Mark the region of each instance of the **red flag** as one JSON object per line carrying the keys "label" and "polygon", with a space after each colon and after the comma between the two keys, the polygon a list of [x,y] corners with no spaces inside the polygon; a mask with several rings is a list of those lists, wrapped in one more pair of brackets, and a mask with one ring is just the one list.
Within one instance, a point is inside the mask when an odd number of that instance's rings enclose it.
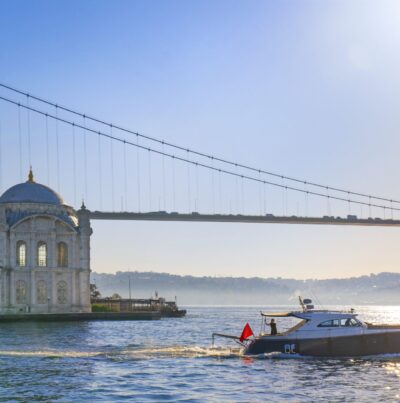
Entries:
{"label": "red flag", "polygon": [[240,342],[242,342],[251,336],[254,335],[252,330],[249,324],[247,322],[245,326],[240,337]]}

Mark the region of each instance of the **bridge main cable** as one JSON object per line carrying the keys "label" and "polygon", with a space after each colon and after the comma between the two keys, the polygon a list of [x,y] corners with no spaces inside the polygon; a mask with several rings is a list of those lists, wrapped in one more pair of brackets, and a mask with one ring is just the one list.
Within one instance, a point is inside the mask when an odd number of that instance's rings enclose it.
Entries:
{"label": "bridge main cable", "polygon": [[246,175],[239,174],[235,172],[226,170],[178,156],[171,154],[142,145],[99,131],[90,128],[62,118],[39,110],[30,106],[25,105],[13,100],[0,96],[0,99],[7,102],[52,119],[84,130],[119,142],[125,144],[154,153],[159,155],[168,157],[177,160],[214,171],[230,175],[236,177],[281,188],[286,190],[290,190],[303,193],[303,194],[312,195],[325,198],[361,205],[380,208],[391,211],[400,211],[400,208],[364,202],[357,200],[353,200],[349,198],[345,198],[302,189],[256,178]]}
{"label": "bridge main cable", "polygon": [[[0,83],[0,86],[14,92],[37,101],[92,121],[145,139],[151,141],[173,148],[218,162],[259,173],[302,184],[320,188],[328,191],[332,191],[346,194],[361,197],[387,202],[400,204],[400,200],[391,199],[379,196],[369,195],[364,193],[356,192],[339,188],[299,179],[256,168],[217,157],[171,143],[137,132],[122,127],[85,114],[74,110],[70,108],[58,105],[58,104],[15,88],[6,84]],[[373,206],[369,202],[364,205]],[[393,210],[390,206],[385,208]],[[329,198],[334,199],[331,195]]]}

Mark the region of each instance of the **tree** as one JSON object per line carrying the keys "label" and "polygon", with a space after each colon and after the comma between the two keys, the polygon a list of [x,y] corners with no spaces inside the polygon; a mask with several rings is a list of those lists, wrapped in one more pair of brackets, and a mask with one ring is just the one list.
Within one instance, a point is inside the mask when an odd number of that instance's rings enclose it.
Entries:
{"label": "tree", "polygon": [[114,293],[111,297],[111,299],[122,299],[122,298],[118,293]]}
{"label": "tree", "polygon": [[101,298],[101,294],[100,292],[97,288],[96,284],[90,284],[90,289],[91,299]]}

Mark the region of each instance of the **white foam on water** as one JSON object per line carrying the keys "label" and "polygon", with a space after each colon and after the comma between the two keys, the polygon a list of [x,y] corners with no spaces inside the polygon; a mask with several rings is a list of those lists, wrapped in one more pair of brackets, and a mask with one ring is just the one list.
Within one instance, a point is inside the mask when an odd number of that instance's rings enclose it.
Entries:
{"label": "white foam on water", "polygon": [[267,353],[263,353],[256,355],[243,355],[243,348],[215,347],[191,346],[166,346],[164,347],[152,347],[132,349],[126,349],[122,351],[117,355],[125,355],[135,359],[168,358],[203,358],[207,357],[224,358],[235,358],[263,360],[270,359],[303,359],[314,359],[317,357],[309,357],[298,354],[287,354],[279,352]]}
{"label": "white foam on water", "polygon": [[153,347],[122,351],[122,354],[131,356],[131,357],[139,359],[154,358],[195,358],[210,357],[229,358],[242,356],[242,349],[238,348],[216,347],[186,346],[169,346],[165,347]]}
{"label": "white foam on water", "polygon": [[28,357],[45,357],[43,358],[49,357],[49,358],[53,357],[66,358],[84,358],[98,356],[104,353],[98,352],[62,351],[16,351],[0,350],[0,356]]}

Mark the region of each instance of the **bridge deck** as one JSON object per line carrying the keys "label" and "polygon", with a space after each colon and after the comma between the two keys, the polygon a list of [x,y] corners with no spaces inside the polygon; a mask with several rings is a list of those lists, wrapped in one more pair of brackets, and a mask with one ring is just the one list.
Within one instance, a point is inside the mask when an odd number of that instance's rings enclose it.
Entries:
{"label": "bridge deck", "polygon": [[201,214],[197,213],[186,214],[161,212],[145,212],[141,213],[129,212],[106,212],[94,211],[90,213],[90,218],[94,220],[126,220],[159,221],[169,221],[176,222],[180,221],[197,222],[259,223],[280,224],[306,224],[329,225],[373,226],[390,226],[395,227],[400,226],[400,220],[384,219],[375,218],[361,219],[352,217],[348,218],[334,217],[310,217],[288,216],[276,216],[268,214],[264,216],[244,215]]}

